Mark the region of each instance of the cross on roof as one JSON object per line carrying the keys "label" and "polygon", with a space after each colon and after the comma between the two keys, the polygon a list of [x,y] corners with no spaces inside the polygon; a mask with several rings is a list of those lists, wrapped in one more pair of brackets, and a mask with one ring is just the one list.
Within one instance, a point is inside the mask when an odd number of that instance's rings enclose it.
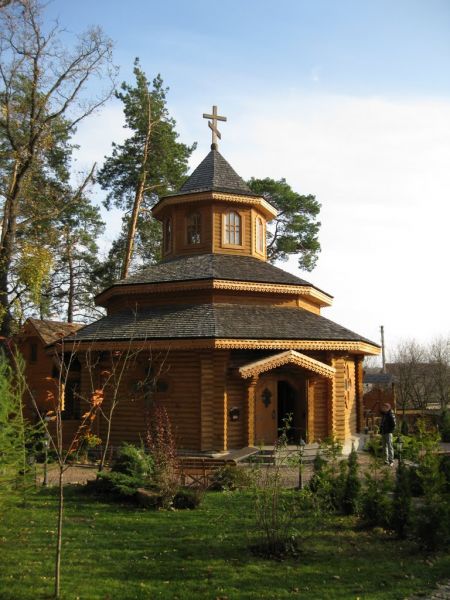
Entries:
{"label": "cross on roof", "polygon": [[207,122],[209,127],[212,131],[212,149],[217,149],[218,144],[217,143],[217,139],[221,139],[221,134],[217,128],[217,121],[227,121],[226,117],[218,115],[217,106],[212,106],[212,114],[203,113],[203,118],[210,119],[212,120]]}

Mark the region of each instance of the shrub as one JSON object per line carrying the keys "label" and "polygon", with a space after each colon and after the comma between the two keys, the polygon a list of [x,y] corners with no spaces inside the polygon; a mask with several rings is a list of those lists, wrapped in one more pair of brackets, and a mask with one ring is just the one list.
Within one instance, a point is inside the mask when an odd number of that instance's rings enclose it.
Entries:
{"label": "shrub", "polygon": [[358,512],[359,501],[361,485],[358,475],[358,465],[357,452],[352,445],[352,450],[349,455],[347,464],[348,468],[343,492],[342,505],[343,512],[346,514],[354,514]]}
{"label": "shrub", "polygon": [[444,498],[438,494],[431,494],[426,497],[424,504],[418,508],[415,526],[415,534],[421,546],[427,550],[432,551],[440,549],[445,550],[450,544],[450,503],[448,497]]}
{"label": "shrub", "polygon": [[86,486],[86,490],[102,496],[106,496],[112,499],[129,500],[135,497],[138,488],[142,486],[142,479],[137,477],[118,472],[114,472],[101,472],[97,474],[97,480],[89,481]]}
{"label": "shrub", "polygon": [[439,429],[441,437],[441,442],[450,442],[450,410],[444,410],[440,418],[439,423]]}
{"label": "shrub", "polygon": [[215,471],[211,480],[210,488],[214,490],[223,491],[232,491],[247,488],[251,485],[251,476],[249,472],[242,468],[232,465],[224,465],[224,466]]}
{"label": "shrub", "polygon": [[198,507],[203,499],[203,495],[202,491],[197,488],[180,488],[175,495],[173,501],[173,507],[176,509],[194,509]]}
{"label": "shrub", "polygon": [[253,511],[255,531],[255,539],[250,548],[255,554],[270,558],[280,559],[289,556],[298,555],[298,542],[297,533],[293,527],[296,516],[296,494],[286,492],[283,485],[281,470],[284,464],[289,464],[284,451],[286,449],[291,418],[289,417],[284,421],[284,426],[276,443],[274,451],[275,457],[275,465],[261,468],[256,467],[254,471],[253,486]]}
{"label": "shrub", "polygon": [[389,471],[381,470],[379,461],[374,459],[370,467],[365,474],[365,484],[361,495],[360,512],[360,516],[365,526],[373,527],[377,526],[386,527],[390,527],[392,504],[389,495],[392,489],[392,480]]}
{"label": "shrub", "polygon": [[153,458],[142,449],[130,444],[125,443],[121,447],[118,454],[111,467],[111,471],[114,472],[124,474],[134,478],[139,478],[141,481],[151,476],[153,472],[154,468]]}
{"label": "shrub", "polygon": [[409,426],[407,421],[405,420],[407,419],[403,419],[401,422],[400,432],[402,435],[403,436],[408,436],[409,432]]}
{"label": "shrub", "polygon": [[372,437],[371,437],[366,441],[365,445],[364,450],[377,457],[380,457],[382,453],[382,445],[381,436],[377,435]]}
{"label": "shrub", "polygon": [[392,509],[391,526],[400,538],[406,537],[406,532],[410,522],[411,504],[411,498],[410,479],[408,470],[401,461],[398,465],[396,476],[396,482],[394,490]]}
{"label": "shrub", "polygon": [[167,508],[171,506],[178,487],[178,461],[176,445],[169,417],[166,409],[158,405],[154,405],[149,412],[147,420],[146,443],[148,450],[152,456],[154,465],[153,474],[154,485],[160,494],[163,507]]}
{"label": "shrub", "polygon": [[450,455],[442,455],[440,460],[439,471],[442,473],[445,480],[444,487],[445,485],[445,491],[450,494]]}

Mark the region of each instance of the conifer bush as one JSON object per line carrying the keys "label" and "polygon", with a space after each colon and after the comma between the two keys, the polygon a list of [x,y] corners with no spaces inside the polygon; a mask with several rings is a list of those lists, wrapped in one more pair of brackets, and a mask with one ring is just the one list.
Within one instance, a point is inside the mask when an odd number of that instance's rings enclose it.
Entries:
{"label": "conifer bush", "polygon": [[396,474],[396,480],[393,497],[392,507],[391,526],[400,538],[405,538],[410,523],[411,515],[411,496],[410,477],[407,467],[401,462],[399,462]]}
{"label": "conifer bush", "polygon": [[349,515],[358,513],[361,484],[358,475],[358,462],[357,453],[354,447],[352,445],[352,450],[349,455],[347,463],[347,474],[345,482],[345,487],[343,492],[342,507],[344,513]]}

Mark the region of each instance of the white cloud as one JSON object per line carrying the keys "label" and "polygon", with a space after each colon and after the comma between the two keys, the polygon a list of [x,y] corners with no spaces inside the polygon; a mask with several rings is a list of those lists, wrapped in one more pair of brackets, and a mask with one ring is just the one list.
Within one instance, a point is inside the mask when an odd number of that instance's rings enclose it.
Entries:
{"label": "white cloud", "polygon": [[[448,239],[450,174],[450,102],[428,99],[396,100],[303,94],[295,90],[278,94],[255,90],[253,97],[244,96],[241,90],[230,92],[230,86],[218,109],[230,119],[222,128],[221,152],[241,176],[284,178],[299,192],[315,194],[322,205],[320,238],[323,247],[318,266],[312,274],[299,274],[335,296],[334,308],[324,310],[324,315],[374,340],[378,339],[379,324],[384,324],[387,342],[395,343],[399,338],[413,336],[421,340],[449,332],[448,298],[450,293],[448,271]],[[126,132],[122,127],[121,107],[115,104],[81,127],[78,140],[82,145],[81,157],[85,161],[101,160],[110,151],[110,141],[121,141]],[[209,131],[201,117],[202,110],[208,110],[209,97],[200,108],[197,99],[191,103],[187,98],[169,108],[176,116],[183,141],[199,140],[200,144],[191,161],[194,168],[209,149]],[[283,267],[296,272],[295,259]]]}

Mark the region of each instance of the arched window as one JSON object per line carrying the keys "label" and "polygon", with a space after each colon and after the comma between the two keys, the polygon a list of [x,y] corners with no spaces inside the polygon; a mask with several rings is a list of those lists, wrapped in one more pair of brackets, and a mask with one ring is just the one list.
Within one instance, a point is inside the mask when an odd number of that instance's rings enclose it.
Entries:
{"label": "arched window", "polygon": [[235,245],[241,245],[241,218],[239,214],[233,211],[226,214],[225,217],[225,234],[224,238],[226,244]]}
{"label": "arched window", "polygon": [[261,217],[257,217],[256,222],[256,249],[258,253],[264,254],[264,226],[263,221]]}
{"label": "arched window", "polygon": [[191,213],[187,218],[187,244],[199,244],[201,241],[201,217],[199,213]]}
{"label": "arched window", "polygon": [[165,221],[164,226],[164,250],[166,253],[171,251],[172,241],[172,222],[171,218],[167,218]]}

